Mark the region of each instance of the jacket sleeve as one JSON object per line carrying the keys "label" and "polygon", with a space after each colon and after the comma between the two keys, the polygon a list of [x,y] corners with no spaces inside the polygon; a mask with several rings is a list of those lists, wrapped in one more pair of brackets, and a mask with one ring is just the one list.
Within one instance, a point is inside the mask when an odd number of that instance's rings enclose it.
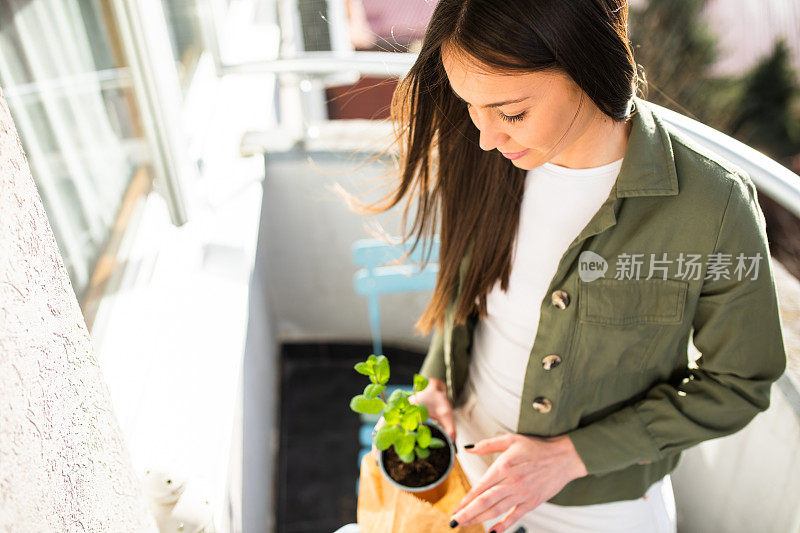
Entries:
{"label": "jacket sleeve", "polygon": [[433,377],[437,378],[442,381],[447,380],[445,375],[446,369],[444,359],[444,352],[443,331],[435,326],[433,332],[428,350],[426,356],[418,373],[428,378]]}
{"label": "jacket sleeve", "polygon": [[[474,242],[470,242],[464,256],[459,265],[459,280],[454,294],[448,304],[442,329],[435,327],[426,356],[418,373],[428,378],[435,377],[446,383],[446,364],[444,358],[444,328],[448,327],[449,322],[447,317],[454,312],[457,300],[460,295],[460,291],[472,253]],[[467,331],[470,338],[474,324],[472,321],[467,321]]]}
{"label": "jacket sleeve", "polygon": [[[692,324],[694,331],[693,342],[701,354],[693,368],[687,364],[687,377],[679,383],[661,382],[646,391],[643,397],[606,417],[568,433],[589,474],[603,474],[633,465],[659,460],[707,440],[732,434],[746,426],[757,414],[770,406],[770,385],[782,375],[787,363],[764,217],[758,204],[755,186],[747,175],[735,175],[714,249],[715,253],[730,254],[729,279],[705,276]],[[760,253],[758,272],[738,275],[735,269],[739,253],[744,253],[747,266]]]}

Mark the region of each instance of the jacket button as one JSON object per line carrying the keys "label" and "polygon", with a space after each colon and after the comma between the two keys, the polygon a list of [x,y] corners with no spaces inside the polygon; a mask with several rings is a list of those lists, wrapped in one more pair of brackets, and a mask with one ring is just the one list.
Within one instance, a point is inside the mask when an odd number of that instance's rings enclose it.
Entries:
{"label": "jacket button", "polygon": [[544,357],[542,361],[542,365],[544,369],[549,371],[559,365],[562,359],[556,354],[551,354]]}
{"label": "jacket button", "polygon": [[533,400],[532,405],[533,408],[541,413],[547,413],[551,410],[552,406],[551,401],[544,397],[538,397]]}
{"label": "jacket button", "polygon": [[567,292],[562,290],[557,290],[552,293],[551,298],[552,305],[559,308],[563,310],[568,306],[570,302],[570,298]]}

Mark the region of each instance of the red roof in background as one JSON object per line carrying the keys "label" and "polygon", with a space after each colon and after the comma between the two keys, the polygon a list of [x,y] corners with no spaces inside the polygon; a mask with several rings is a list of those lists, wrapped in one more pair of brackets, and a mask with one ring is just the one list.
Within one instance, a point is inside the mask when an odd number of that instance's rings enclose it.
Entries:
{"label": "red roof in background", "polygon": [[362,0],[367,20],[371,30],[380,37],[390,42],[396,42],[402,45],[406,45],[416,39],[422,38],[436,4],[438,0]]}

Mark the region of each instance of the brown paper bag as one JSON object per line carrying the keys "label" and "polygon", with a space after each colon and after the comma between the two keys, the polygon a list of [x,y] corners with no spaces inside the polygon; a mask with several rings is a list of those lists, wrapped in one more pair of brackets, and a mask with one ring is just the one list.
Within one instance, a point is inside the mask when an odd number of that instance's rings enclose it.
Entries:
{"label": "brown paper bag", "polygon": [[452,512],[470,489],[469,481],[461,468],[457,457],[447,478],[436,487],[428,491],[414,493],[402,490],[394,486],[381,474],[378,463],[368,452],[362,458],[358,493],[357,520],[361,533],[448,533],[456,531],[464,533],[485,533],[485,528],[480,524],[465,527],[449,528]]}

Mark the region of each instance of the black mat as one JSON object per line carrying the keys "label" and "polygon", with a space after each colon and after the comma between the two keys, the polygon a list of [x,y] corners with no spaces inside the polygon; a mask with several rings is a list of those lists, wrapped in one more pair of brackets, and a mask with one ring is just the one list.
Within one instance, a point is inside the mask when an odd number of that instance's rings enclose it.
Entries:
{"label": "black mat", "polygon": [[[347,523],[356,522],[356,479],[358,475],[358,431],[361,425],[358,414],[350,410],[349,401],[369,383],[368,377],[357,373],[353,368],[354,363],[365,359],[372,352],[371,345],[325,344],[287,344],[282,347],[281,366],[280,444],[278,457],[277,520],[277,533],[330,533]],[[391,375],[388,385],[409,385],[415,372],[420,368],[425,354],[384,346],[384,352],[390,360]]]}

